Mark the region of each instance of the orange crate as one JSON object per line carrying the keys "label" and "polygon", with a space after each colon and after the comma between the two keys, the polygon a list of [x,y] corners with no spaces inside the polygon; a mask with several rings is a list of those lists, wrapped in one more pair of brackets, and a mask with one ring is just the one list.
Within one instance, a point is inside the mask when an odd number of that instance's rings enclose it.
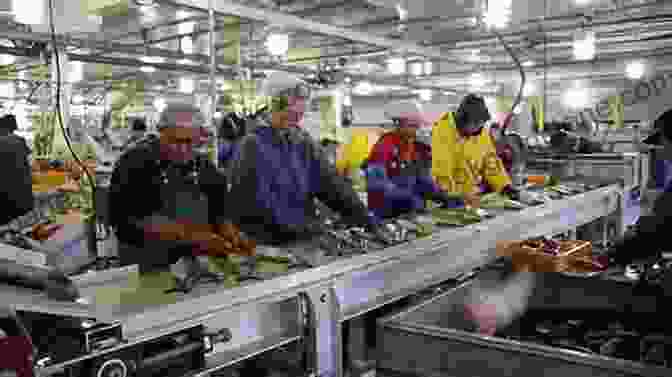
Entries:
{"label": "orange crate", "polygon": [[544,252],[541,247],[537,248],[533,248],[524,244],[523,241],[519,241],[500,244],[497,249],[499,255],[507,257],[511,259],[515,269],[519,271],[546,272],[561,272],[565,271],[578,272],[584,272],[591,269],[589,262],[592,258],[592,243],[585,241],[564,241],[560,242],[560,253],[557,255],[551,255]]}

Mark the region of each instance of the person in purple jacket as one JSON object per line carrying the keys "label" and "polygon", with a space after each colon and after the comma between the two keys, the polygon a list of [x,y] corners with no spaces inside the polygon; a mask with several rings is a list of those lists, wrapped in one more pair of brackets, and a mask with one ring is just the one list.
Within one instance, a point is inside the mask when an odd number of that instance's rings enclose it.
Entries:
{"label": "person in purple jacket", "polygon": [[271,111],[269,115],[258,120],[240,143],[238,157],[232,167],[230,199],[232,217],[245,233],[264,243],[277,244],[312,238],[322,233],[321,226],[316,219],[316,199],[340,214],[345,221],[355,225],[366,226],[379,234],[374,220],[361,200],[344,178],[339,176],[319,145],[301,126],[307,100],[309,96],[309,88],[301,79],[282,72],[276,72],[267,77],[262,89],[264,95],[271,97]]}

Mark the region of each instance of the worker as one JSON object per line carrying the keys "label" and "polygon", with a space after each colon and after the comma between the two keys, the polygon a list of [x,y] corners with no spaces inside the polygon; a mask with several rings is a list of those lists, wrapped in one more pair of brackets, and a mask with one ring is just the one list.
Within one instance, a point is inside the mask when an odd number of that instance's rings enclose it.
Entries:
{"label": "worker", "polygon": [[[140,271],[150,271],[167,267],[196,249],[207,247],[208,238],[195,239],[196,234],[184,230],[189,226],[210,226],[225,223],[225,196],[227,189],[226,178],[219,173],[210,161],[197,155],[195,150],[204,120],[199,110],[190,105],[175,103],[167,106],[160,116],[158,136],[151,136],[141,141],[124,153],[116,165],[111,181],[109,201],[111,223],[119,240],[119,257],[122,264],[139,264]],[[170,234],[183,233],[183,238],[175,240]]]}
{"label": "worker", "polygon": [[275,72],[266,79],[262,87],[262,94],[271,98],[270,117],[261,117],[241,142],[240,154],[233,171],[230,203],[234,206],[234,220],[244,232],[263,243],[280,244],[297,240],[313,238],[321,233],[321,226],[316,221],[315,199],[319,200],[332,209],[340,213],[345,220],[354,224],[370,227],[372,231],[378,232],[372,217],[353,189],[328,161],[320,146],[301,126],[310,88],[299,78],[282,72]]}
{"label": "worker", "polygon": [[[655,256],[664,251],[668,241],[665,235],[672,225],[672,179],[666,183],[663,191],[655,202],[650,215],[640,217],[633,232],[629,232],[626,236],[616,242],[610,253],[613,261],[619,265],[626,265],[636,260],[643,260]],[[657,155],[661,158],[668,161],[672,160],[672,111],[667,111],[654,124],[656,132],[643,141],[644,144],[655,146],[659,148]]]}
{"label": "worker", "polygon": [[230,163],[236,159],[239,149],[239,144],[241,140],[246,133],[246,119],[233,112],[223,116],[219,129],[219,163],[221,168],[230,168]]}
{"label": "worker", "polygon": [[484,126],[491,118],[490,114],[482,97],[470,94],[463,99],[456,113],[448,112],[435,124],[432,134],[432,174],[441,188],[447,192],[462,194],[467,203],[473,206],[477,206],[480,195],[487,192],[515,193],[511,184],[511,180],[498,156],[490,133],[484,130]]}
{"label": "worker", "polygon": [[29,159],[31,151],[23,137],[15,134],[18,129],[16,118],[12,115],[6,115],[0,119],[0,169],[3,173],[4,182],[0,187],[0,225],[5,225],[13,220],[30,212],[34,207],[34,198],[32,190],[32,171]]}
{"label": "worker", "polygon": [[433,181],[431,175],[431,150],[429,145],[419,142],[416,138],[418,129],[431,126],[431,122],[425,118],[421,105],[413,101],[404,101],[387,104],[385,111],[386,116],[394,121],[395,129],[391,132],[384,134],[374,146],[369,157],[366,170],[369,208],[379,218],[396,217],[405,213],[417,211],[424,209],[426,200],[433,200],[448,206],[462,205],[462,201],[449,198]]}

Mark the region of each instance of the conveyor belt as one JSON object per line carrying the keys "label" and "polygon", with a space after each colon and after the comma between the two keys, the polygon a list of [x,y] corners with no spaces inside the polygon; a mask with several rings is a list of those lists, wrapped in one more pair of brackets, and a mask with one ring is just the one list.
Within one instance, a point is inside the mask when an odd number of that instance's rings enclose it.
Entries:
{"label": "conveyor belt", "polygon": [[[256,343],[269,347],[262,339],[273,338],[280,344],[299,335],[300,304],[297,298],[304,292],[333,292],[334,302],[327,295],[318,294],[319,300],[333,309],[324,320],[340,322],[482,265],[495,257],[493,248],[498,241],[525,238],[564,232],[619,210],[621,189],[616,184],[545,205],[507,214],[469,227],[442,230],[427,238],[368,254],[335,261],[327,265],[231,289],[215,285],[203,285],[188,294],[176,296],[166,302],[89,306],[53,302],[35,293],[0,287],[0,301],[19,303],[24,310],[70,313],[81,316],[92,315],[102,321],[123,323],[125,337],[131,342],[137,342],[200,324],[216,329],[229,328],[234,334],[232,342],[220,356],[232,352],[230,347],[244,348]],[[318,342],[325,342],[332,346],[334,341],[323,338],[332,336],[333,330],[318,329]],[[333,357],[327,352],[321,352],[320,359]],[[330,370],[336,362],[327,362]],[[9,291],[14,290],[15,298]]]}

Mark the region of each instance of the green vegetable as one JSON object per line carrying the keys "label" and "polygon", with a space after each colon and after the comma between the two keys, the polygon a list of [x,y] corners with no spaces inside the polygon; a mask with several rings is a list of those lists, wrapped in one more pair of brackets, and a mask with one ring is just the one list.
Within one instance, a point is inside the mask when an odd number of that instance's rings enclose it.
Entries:
{"label": "green vegetable", "polygon": [[287,263],[275,263],[268,261],[258,261],[255,268],[256,272],[261,273],[284,273],[288,272],[289,268]]}
{"label": "green vegetable", "polygon": [[463,226],[479,222],[482,220],[481,216],[473,209],[446,209],[436,208],[432,210],[432,215],[437,223],[437,224],[442,225]]}
{"label": "green vegetable", "polygon": [[482,196],[481,201],[481,208],[486,209],[520,209],[523,207],[519,204],[509,199],[505,196],[499,193],[489,193]]}

